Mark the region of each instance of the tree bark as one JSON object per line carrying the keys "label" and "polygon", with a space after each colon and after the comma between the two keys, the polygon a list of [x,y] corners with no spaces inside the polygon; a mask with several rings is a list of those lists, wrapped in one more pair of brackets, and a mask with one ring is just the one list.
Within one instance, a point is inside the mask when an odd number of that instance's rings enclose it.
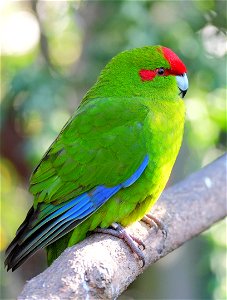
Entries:
{"label": "tree bark", "polygon": [[38,299],[53,299],[57,300],[66,299],[113,299],[120,295],[136,278],[146,268],[181,245],[188,240],[199,234],[208,228],[213,224],[226,216],[226,154],[209,165],[180,182],[164,191],[158,202],[152,210],[152,214],[162,220],[168,228],[168,235],[165,240],[161,232],[155,233],[155,229],[150,229],[147,225],[142,222],[138,222],[127,228],[126,230],[143,241],[146,247],[144,253],[146,260],[145,266],[141,268],[141,262],[134,256],[129,248],[123,241],[111,236],[102,234],[94,234],[80,243],[70,248],[66,249],[62,255],[48,268],[41,274],[27,282],[21,294],[17,299]]}

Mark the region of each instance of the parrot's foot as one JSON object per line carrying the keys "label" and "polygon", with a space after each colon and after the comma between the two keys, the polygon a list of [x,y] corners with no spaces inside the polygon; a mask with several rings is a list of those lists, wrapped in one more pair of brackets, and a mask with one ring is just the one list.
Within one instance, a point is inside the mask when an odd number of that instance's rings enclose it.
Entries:
{"label": "parrot's foot", "polygon": [[142,221],[150,226],[150,227],[154,227],[154,228],[157,234],[158,230],[161,230],[164,238],[166,239],[167,238],[168,230],[165,224],[159,219],[155,217],[150,214],[146,214],[142,219]]}
{"label": "parrot's foot", "polygon": [[111,235],[119,238],[125,241],[125,242],[129,247],[132,251],[134,253],[135,253],[142,262],[142,268],[145,264],[145,257],[143,253],[139,247],[134,243],[136,242],[140,247],[141,245],[143,250],[145,249],[145,245],[144,244],[140,239],[133,236],[127,233],[125,229],[120,225],[117,223],[112,223],[111,228],[97,228],[93,231],[97,233],[102,233]]}

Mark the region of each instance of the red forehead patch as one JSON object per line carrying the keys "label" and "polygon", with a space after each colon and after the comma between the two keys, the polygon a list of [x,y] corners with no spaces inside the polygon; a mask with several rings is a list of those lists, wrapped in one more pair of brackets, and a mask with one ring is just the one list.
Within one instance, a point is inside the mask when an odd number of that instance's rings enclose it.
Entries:
{"label": "red forehead patch", "polygon": [[179,75],[187,72],[187,70],[185,66],[178,56],[170,49],[166,47],[161,46],[161,49],[165,58],[166,58],[170,65],[171,69],[171,74]]}

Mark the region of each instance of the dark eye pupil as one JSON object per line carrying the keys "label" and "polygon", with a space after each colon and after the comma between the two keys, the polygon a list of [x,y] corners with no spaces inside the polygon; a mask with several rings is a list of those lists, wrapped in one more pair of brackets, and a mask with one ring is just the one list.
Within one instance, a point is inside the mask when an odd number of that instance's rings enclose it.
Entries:
{"label": "dark eye pupil", "polygon": [[164,68],[159,68],[157,73],[160,75],[163,75],[164,73]]}

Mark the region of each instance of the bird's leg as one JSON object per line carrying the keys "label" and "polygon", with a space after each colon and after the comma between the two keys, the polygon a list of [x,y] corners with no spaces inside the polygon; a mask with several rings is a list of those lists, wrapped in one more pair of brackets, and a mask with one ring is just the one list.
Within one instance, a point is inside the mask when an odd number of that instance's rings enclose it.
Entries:
{"label": "bird's leg", "polygon": [[166,225],[159,219],[155,217],[150,214],[146,214],[142,219],[143,222],[147,224],[151,227],[155,227],[154,228],[157,234],[158,230],[161,230],[164,238],[166,238],[168,233],[168,231]]}
{"label": "bird's leg", "polygon": [[126,231],[120,224],[116,223],[112,223],[111,226],[113,228],[97,228],[93,231],[97,233],[102,233],[111,235],[119,238],[123,240],[129,247],[132,251],[132,252],[136,254],[142,262],[142,268],[145,264],[145,258],[143,253],[139,247],[135,244],[135,242],[144,249],[145,249],[145,245],[144,244],[140,239],[133,236],[127,233]]}

